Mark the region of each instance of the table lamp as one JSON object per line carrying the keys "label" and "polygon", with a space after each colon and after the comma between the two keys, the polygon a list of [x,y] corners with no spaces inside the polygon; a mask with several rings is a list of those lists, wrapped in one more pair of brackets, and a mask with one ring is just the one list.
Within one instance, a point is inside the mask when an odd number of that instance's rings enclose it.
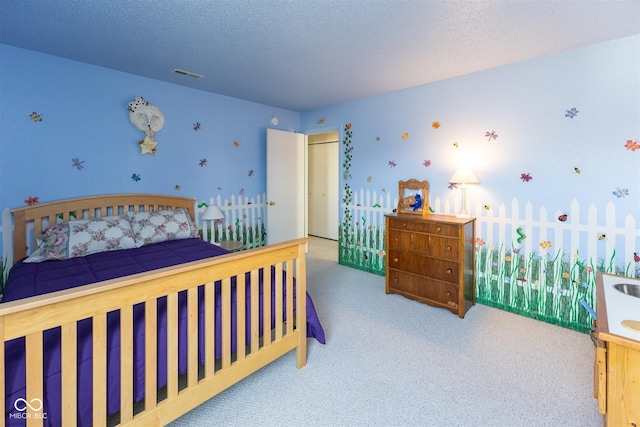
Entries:
{"label": "table lamp", "polygon": [[[204,221],[211,221],[210,229],[212,230],[213,221],[224,218],[224,216],[220,209],[215,205],[209,205],[206,209],[201,218]],[[212,232],[211,238],[212,237],[215,244],[215,238]]]}
{"label": "table lamp", "polygon": [[467,219],[471,217],[467,210],[466,193],[467,188],[467,184],[475,184],[479,183],[479,180],[471,170],[466,168],[462,168],[457,170],[450,179],[450,182],[456,184],[461,184],[460,188],[461,190],[461,211],[455,216],[458,218]]}

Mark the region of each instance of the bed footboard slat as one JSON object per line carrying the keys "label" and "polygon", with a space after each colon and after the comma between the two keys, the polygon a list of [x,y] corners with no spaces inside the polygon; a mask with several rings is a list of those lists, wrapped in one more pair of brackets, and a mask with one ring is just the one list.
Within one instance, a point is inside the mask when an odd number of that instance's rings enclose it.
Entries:
{"label": "bed footboard slat", "polygon": [[244,360],[246,353],[245,336],[246,332],[246,310],[244,302],[246,299],[246,288],[245,275],[239,275],[236,279],[236,344],[236,360],[239,361]]}
{"label": "bed footboard slat", "polygon": [[[263,287],[263,296],[264,300],[263,305],[263,323],[265,331],[269,331],[273,328],[272,319],[272,299],[271,301],[272,290],[271,283],[272,279],[271,268],[265,268],[263,274],[264,274]],[[272,341],[272,333],[263,333],[263,345],[266,346],[270,345]]]}
{"label": "bed footboard slat", "polygon": [[27,427],[43,426],[42,412],[43,402],[43,384],[42,380],[43,374],[43,332],[36,332],[25,336],[25,343],[26,365],[26,392],[25,401],[18,406],[14,401],[14,408],[20,412],[22,407],[26,411]]}
{"label": "bed footboard slat", "polygon": [[275,299],[276,297],[275,306],[276,313],[275,318],[275,341],[281,340],[283,336],[283,320],[282,316],[283,304],[283,291],[282,264],[278,263],[275,267],[275,274],[274,283],[276,287],[275,292]]}
{"label": "bed footboard slat", "polygon": [[62,411],[62,419],[64,425],[77,425],[77,391],[75,387],[65,387],[64,385],[71,384],[76,384],[77,380],[77,324],[74,322],[62,325],[61,330],[61,383],[63,384],[61,393]]}
{"label": "bed footboard slat", "polygon": [[179,374],[178,361],[178,296],[176,293],[172,293],[167,296],[167,398],[170,399],[178,395],[178,378]]}
{"label": "bed footboard slat", "polygon": [[106,426],[106,418],[107,412],[106,408],[107,360],[106,313],[101,313],[93,316],[93,327],[92,331],[93,337],[93,348],[92,352],[93,368],[93,426],[96,427]]}
{"label": "bed footboard slat", "polygon": [[188,315],[188,323],[187,327],[188,339],[188,352],[187,356],[188,364],[188,386],[192,387],[196,385],[198,381],[198,288],[196,287],[189,288],[187,293]]}
{"label": "bed footboard slat", "polygon": [[[251,273],[251,280],[250,278],[251,285],[250,289],[251,295],[250,299],[251,307],[251,339],[250,337],[251,354],[254,354],[258,351],[260,342],[259,339],[259,319],[257,315],[259,312],[259,304],[260,300],[259,295],[259,271],[254,269]],[[265,324],[264,327],[264,335],[270,334],[269,330]],[[266,266],[263,270],[270,270],[270,266]]]}
{"label": "bed footboard slat", "polygon": [[127,305],[120,310],[121,361],[120,388],[121,397],[120,414],[120,420],[123,424],[132,420],[133,416],[133,329],[133,306]]}
{"label": "bed footboard slat", "polygon": [[157,341],[157,301],[153,299],[145,302],[145,406],[145,411],[150,411],[157,406],[157,361],[156,357]]}
{"label": "bed footboard slat", "polygon": [[293,284],[294,269],[293,268],[293,260],[286,260],[286,271],[290,273],[286,275],[286,293],[287,297],[286,302],[286,335],[293,333],[294,325],[294,317],[293,308],[294,302],[293,298],[289,298],[289,296],[294,295]]}
{"label": "bed footboard slat", "polygon": [[204,307],[205,311],[204,318],[205,318],[203,334],[205,338],[205,379],[210,378],[214,375],[215,369],[214,354],[215,356],[215,319],[214,312],[215,302],[214,283],[209,283],[204,286]]}
{"label": "bed footboard slat", "polygon": [[229,368],[231,361],[231,278],[225,278],[222,280],[221,301],[222,314],[221,319],[221,333],[222,337],[221,344],[222,345],[221,352],[221,368],[224,369]]}

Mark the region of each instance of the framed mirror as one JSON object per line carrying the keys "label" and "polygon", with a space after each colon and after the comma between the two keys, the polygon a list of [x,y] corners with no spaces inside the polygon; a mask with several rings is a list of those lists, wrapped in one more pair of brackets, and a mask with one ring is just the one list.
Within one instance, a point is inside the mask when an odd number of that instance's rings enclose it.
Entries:
{"label": "framed mirror", "polygon": [[415,179],[410,179],[406,181],[399,181],[399,194],[397,212],[399,214],[412,214],[421,215],[429,213],[428,202],[428,181],[419,181]]}

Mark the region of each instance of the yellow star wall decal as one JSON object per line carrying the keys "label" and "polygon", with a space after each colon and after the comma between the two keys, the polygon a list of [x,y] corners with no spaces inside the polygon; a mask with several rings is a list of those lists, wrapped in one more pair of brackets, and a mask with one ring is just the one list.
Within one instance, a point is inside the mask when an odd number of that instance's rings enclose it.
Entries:
{"label": "yellow star wall decal", "polygon": [[141,149],[141,155],[148,154],[156,155],[156,147],[158,143],[154,141],[149,137],[148,136],[143,140],[138,143]]}

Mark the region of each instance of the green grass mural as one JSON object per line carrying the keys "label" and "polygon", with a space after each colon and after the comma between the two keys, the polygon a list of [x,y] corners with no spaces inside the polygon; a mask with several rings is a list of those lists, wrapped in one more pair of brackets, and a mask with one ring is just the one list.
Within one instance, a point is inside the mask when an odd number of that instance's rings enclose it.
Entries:
{"label": "green grass mural", "polygon": [[367,227],[366,224],[356,224],[356,226],[349,224],[343,223],[339,231],[338,259],[340,264],[363,270],[380,275],[385,275],[385,237],[384,230],[378,231],[375,226],[371,226]]}
{"label": "green grass mural", "polygon": [[266,242],[266,234],[263,225],[260,220],[257,219],[253,225],[248,224],[244,221],[236,219],[234,225],[228,225],[225,227],[215,227],[215,241],[238,240],[243,242],[243,249],[248,249],[258,247],[265,246]]}
{"label": "green grass mural", "polygon": [[[596,309],[596,272],[640,278],[640,269],[630,262],[624,268],[616,267],[613,260],[581,259],[579,252],[570,257],[561,250],[553,251],[543,246],[541,251],[526,254],[517,248],[504,249],[504,245],[497,247],[487,246],[482,239],[476,239],[475,254],[477,302],[521,315],[582,332],[588,332],[591,328],[593,319],[584,305]],[[364,224],[342,222],[339,238],[339,263],[351,267],[384,276],[386,256],[384,231]]]}
{"label": "green grass mural", "polygon": [[533,253],[527,255],[519,253],[517,247],[506,250],[502,247],[496,249],[476,243],[476,285],[478,302],[522,315],[584,332],[590,329],[592,320],[588,312],[580,301],[584,300],[590,307],[595,307],[595,270],[592,266],[588,267],[577,259],[573,261],[562,255],[561,251],[543,254]]}

